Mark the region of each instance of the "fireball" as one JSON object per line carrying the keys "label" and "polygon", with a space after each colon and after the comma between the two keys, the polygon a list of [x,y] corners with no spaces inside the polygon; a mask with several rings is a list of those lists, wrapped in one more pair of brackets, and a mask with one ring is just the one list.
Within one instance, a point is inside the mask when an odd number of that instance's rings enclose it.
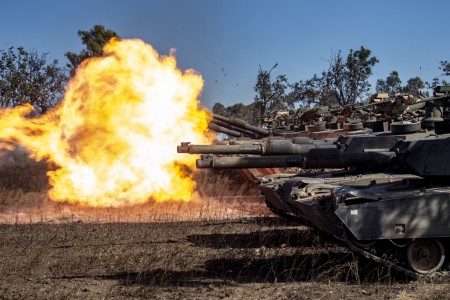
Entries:
{"label": "fireball", "polygon": [[208,143],[205,133],[210,116],[200,108],[199,98],[203,85],[202,77],[193,70],[182,71],[177,68],[175,57],[159,55],[151,46],[142,41],[134,40],[111,40],[104,48],[104,56],[86,60],[80,66],[66,88],[64,98],[55,109],[37,118],[27,117],[34,110],[30,105],[2,110],[0,117],[0,140],[3,146],[13,143],[19,144],[27,149],[31,157],[37,160],[45,159],[53,166],[48,175],[52,187],[48,194],[52,200],[90,206],[115,207],[145,203],[151,199],[158,202],[168,200],[189,201],[195,184],[191,172],[186,172],[195,164],[195,156],[179,156],[175,150],[180,141],[187,140],[197,143]]}

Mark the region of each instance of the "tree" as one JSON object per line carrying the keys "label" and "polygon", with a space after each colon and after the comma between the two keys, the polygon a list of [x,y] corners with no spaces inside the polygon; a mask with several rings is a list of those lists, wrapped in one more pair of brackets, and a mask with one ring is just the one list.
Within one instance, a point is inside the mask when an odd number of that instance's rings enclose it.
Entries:
{"label": "tree", "polygon": [[226,114],[228,114],[227,110],[223,104],[219,103],[215,103],[212,108],[212,112],[215,114],[223,116],[229,116]]}
{"label": "tree", "polygon": [[381,92],[393,94],[400,93],[408,93],[417,96],[421,95],[420,89],[423,89],[425,87],[425,83],[421,79],[420,77],[416,77],[410,78],[405,86],[400,85],[402,82],[397,71],[392,71],[389,76],[385,80],[379,79],[377,81],[376,88],[376,92]]}
{"label": "tree", "polygon": [[220,103],[216,103],[213,105],[212,112],[216,114],[227,117],[235,117],[243,120],[251,124],[257,125],[260,119],[253,119],[254,103],[247,105],[240,103],[235,104],[227,107]]}
{"label": "tree", "polygon": [[120,39],[117,33],[111,30],[107,29],[102,25],[94,25],[92,29],[88,31],[83,31],[79,30],[77,35],[81,38],[82,42],[86,47],[86,49],[84,49],[78,54],[71,52],[64,53],[69,61],[67,65],[70,71],[71,75],[73,75],[78,66],[82,63],[81,62],[90,57],[98,57],[103,55],[103,46],[112,38],[116,38]]}
{"label": "tree", "polygon": [[402,82],[397,71],[392,71],[388,77],[387,76],[386,80],[378,79],[376,85],[376,92],[384,93],[388,93],[392,94],[399,93],[402,91],[402,85],[401,87]]}
{"label": "tree", "polygon": [[257,94],[254,99],[255,104],[255,108],[259,109],[258,116],[264,116],[267,112],[269,108],[269,102],[273,100],[273,95],[271,77],[271,72],[277,67],[278,63],[277,63],[268,71],[263,71],[260,65],[257,77],[257,81],[254,87],[254,89]]}
{"label": "tree", "polygon": [[438,68],[441,69],[443,71],[443,75],[446,76],[450,76],[450,63],[446,60],[444,61],[440,61],[441,66]]}
{"label": "tree", "polygon": [[[433,89],[438,86],[446,86],[450,84],[450,83],[443,79],[441,80],[439,77],[441,76],[433,78],[431,83],[426,82],[425,85],[427,88],[432,89]],[[449,63],[446,59],[445,61],[440,61],[440,65],[439,69],[443,72],[441,75],[442,76],[450,76],[450,61]]]}
{"label": "tree", "polygon": [[309,108],[322,106],[337,105],[337,100],[334,96],[327,88],[324,83],[324,79],[316,74],[314,74],[312,78],[307,80],[303,81],[302,80],[291,85],[292,91],[289,96],[295,100],[296,105],[302,108]]}
{"label": "tree", "polygon": [[420,77],[412,77],[414,78],[410,78],[407,82],[407,84],[404,88],[403,86],[403,92],[406,92],[417,96],[421,94],[419,90],[425,88],[425,84],[421,79]]}
{"label": "tree", "polygon": [[60,99],[67,81],[66,73],[64,69],[59,67],[57,60],[47,62],[47,53],[40,54],[33,50],[29,52],[25,51],[21,46],[16,49],[12,47],[7,50],[0,50],[0,106],[4,108],[30,103],[41,113],[45,113],[48,109],[54,106]]}
{"label": "tree", "polygon": [[372,68],[379,60],[375,57],[371,56],[371,51],[361,46],[361,48],[356,51],[350,50],[345,62],[339,50],[337,54],[331,56],[329,70],[322,74],[325,81],[326,89],[333,93],[341,106],[353,104],[363,96],[369,92],[371,86],[368,79],[372,74]]}
{"label": "tree", "polygon": [[276,64],[268,71],[263,70],[260,66],[256,82],[254,89],[257,94],[254,99],[254,109],[255,107],[254,120],[264,116],[271,115],[277,111],[294,109],[296,100],[295,95],[292,90],[294,86],[288,82],[286,75],[278,75],[274,81],[271,80],[271,72],[275,69],[278,64]]}

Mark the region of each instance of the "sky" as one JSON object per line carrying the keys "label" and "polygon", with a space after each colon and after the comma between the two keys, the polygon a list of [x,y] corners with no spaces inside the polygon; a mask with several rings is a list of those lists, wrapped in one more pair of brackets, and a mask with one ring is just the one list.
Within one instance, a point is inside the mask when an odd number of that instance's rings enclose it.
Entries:
{"label": "sky", "polygon": [[316,0],[312,1],[262,0],[81,0],[74,1],[45,0],[2,0],[0,6],[0,50],[21,46],[28,50],[35,50],[65,65],[67,61],[64,55],[67,51],[78,52],[84,48],[77,34],[78,30],[89,30],[98,23],[114,31],[122,38],[138,38],[153,46],[161,55],[168,55],[174,48],[178,66],[182,71],[193,69],[201,74],[205,84],[199,101],[210,109],[216,101],[228,106],[238,103],[251,104],[256,94],[253,88],[259,69],[268,70],[278,63],[273,75],[285,74],[290,82],[308,79],[328,68],[328,61],[332,54],[340,50],[345,58],[350,49],[356,50],[363,46],[380,60],[374,67],[370,81],[374,89],[376,79],[385,79],[392,71],[397,70],[404,86],[408,79],[417,76],[428,82],[442,73],[439,68],[441,60],[450,60],[450,40],[447,36],[450,28],[448,21],[450,1],[438,0],[419,1],[415,0],[382,0],[372,1],[350,0]]}

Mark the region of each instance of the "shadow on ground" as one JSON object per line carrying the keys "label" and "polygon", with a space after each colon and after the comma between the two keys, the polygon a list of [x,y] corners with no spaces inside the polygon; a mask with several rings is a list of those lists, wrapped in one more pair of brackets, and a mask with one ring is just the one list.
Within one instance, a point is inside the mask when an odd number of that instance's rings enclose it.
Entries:
{"label": "shadow on ground", "polygon": [[117,280],[124,285],[136,284],[152,286],[205,286],[216,285],[220,286],[247,283],[269,283],[318,281],[325,282],[329,281],[347,283],[375,283],[408,280],[401,275],[375,264],[369,265],[365,264],[363,271],[351,253],[343,254],[300,255],[282,256],[266,259],[219,259],[205,261],[204,270],[176,271],[160,269],[151,270],[143,272],[125,272],[99,277],[103,279]]}
{"label": "shadow on ground", "polygon": [[261,231],[244,234],[211,234],[191,235],[187,237],[188,241],[198,247],[202,247],[219,249],[222,248],[257,248],[264,247],[268,248],[289,247],[307,247],[319,243],[318,238],[306,230],[290,229],[275,229],[271,230]]}
{"label": "shadow on ground", "polygon": [[[229,251],[226,258],[211,259],[205,260],[203,264],[194,270],[171,270],[159,268],[142,272],[124,272],[103,276],[99,278],[118,280],[122,285],[136,284],[152,286],[218,286],[249,283],[306,282],[312,281],[354,283],[374,283],[409,280],[405,276],[378,264],[357,256],[341,247],[325,247],[332,242],[322,241],[308,230],[284,229],[274,229],[272,230],[238,234],[223,234],[191,235],[186,238],[197,248],[227,249]],[[291,247],[293,254],[284,255],[282,249]]]}

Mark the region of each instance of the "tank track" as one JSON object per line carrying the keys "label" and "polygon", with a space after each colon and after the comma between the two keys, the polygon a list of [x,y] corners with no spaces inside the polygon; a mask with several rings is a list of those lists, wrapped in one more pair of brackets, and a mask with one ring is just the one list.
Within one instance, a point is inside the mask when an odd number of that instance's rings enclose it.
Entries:
{"label": "tank track", "polygon": [[[367,259],[383,265],[407,276],[413,279],[419,279],[432,281],[449,280],[450,276],[449,263],[444,264],[441,270],[428,274],[424,274],[413,271],[407,266],[405,254],[398,250],[399,248],[407,246],[405,245],[395,245],[388,240],[378,241],[385,247],[373,246],[366,248],[362,248],[354,244],[342,228],[342,224],[338,224],[342,233],[339,238],[349,250]],[[447,267],[447,270],[443,269]]]}
{"label": "tank track", "polygon": [[267,202],[268,207],[272,212],[281,217],[298,223],[302,225],[306,226],[316,234],[324,233],[324,237],[334,239],[334,242],[340,242],[351,251],[364,258],[383,265],[390,269],[394,270],[407,276],[413,279],[421,279],[434,282],[439,281],[450,280],[450,259],[447,258],[448,262],[444,265],[440,271],[437,271],[430,274],[422,274],[410,269],[406,262],[406,255],[398,251],[399,249],[408,245],[395,245],[388,240],[382,240],[376,244],[382,244],[382,247],[374,246],[362,248],[354,244],[346,233],[342,223],[334,224],[336,231],[339,235],[332,235],[318,229],[308,220],[296,215],[284,212],[277,209]]}

